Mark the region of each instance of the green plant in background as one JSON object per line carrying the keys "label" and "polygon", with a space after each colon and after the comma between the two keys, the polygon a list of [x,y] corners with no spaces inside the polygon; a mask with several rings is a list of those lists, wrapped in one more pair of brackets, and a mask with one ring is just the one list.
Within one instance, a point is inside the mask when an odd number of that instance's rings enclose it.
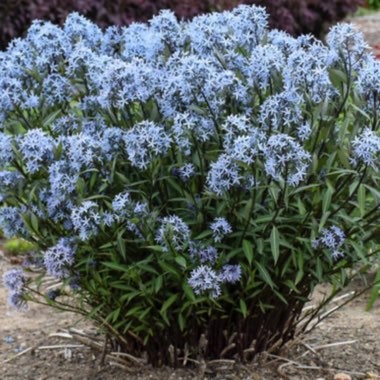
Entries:
{"label": "green plant in background", "polygon": [[[367,51],[362,37],[349,25],[334,26],[327,38],[327,46],[307,35],[295,39],[280,31],[267,32],[267,16],[262,8],[242,6],[231,12],[201,16],[190,22],[178,22],[171,12],[163,12],[148,23],[103,31],[77,14],[71,15],[62,28],[36,21],[24,39],[16,40],[0,58],[0,113],[3,129],[0,135],[1,193],[0,224],[6,236],[19,236],[39,246],[33,271],[42,272],[38,279],[16,268],[4,274],[4,284],[10,291],[10,303],[22,308],[29,299],[80,313],[100,323],[125,351],[137,356],[146,353],[150,363],[178,365],[185,352],[194,358],[237,357],[245,361],[261,351],[280,346],[293,337],[304,305],[317,284],[329,281],[338,290],[349,283],[348,269],[369,265],[378,256],[380,203],[378,159],[380,154],[379,118],[380,64]],[[61,280],[63,289],[53,299],[44,293],[44,273]]]}
{"label": "green plant in background", "polygon": [[367,0],[367,3],[369,8],[374,10],[378,10],[380,7],[380,1],[378,0]]}
{"label": "green plant in background", "polygon": [[36,249],[36,246],[32,243],[23,239],[18,239],[14,238],[4,242],[2,249],[7,253],[11,255],[17,255],[21,254],[30,253]]}

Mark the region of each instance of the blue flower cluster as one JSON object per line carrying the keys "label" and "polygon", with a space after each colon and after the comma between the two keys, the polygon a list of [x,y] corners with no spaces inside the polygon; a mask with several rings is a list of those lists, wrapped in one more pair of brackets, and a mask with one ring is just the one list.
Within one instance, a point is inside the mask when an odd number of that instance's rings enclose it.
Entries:
{"label": "blue flower cluster", "polygon": [[193,289],[196,294],[205,294],[215,298],[221,296],[221,285],[224,283],[235,283],[239,281],[241,276],[241,269],[239,265],[227,265],[223,266],[221,270],[217,271],[207,265],[201,265],[194,269],[191,273],[189,280],[189,284]]}
{"label": "blue flower cluster", "polygon": [[75,261],[75,245],[73,239],[65,238],[61,238],[56,245],[48,249],[44,254],[44,264],[46,268],[48,274],[61,279],[68,278],[72,272],[72,267]]}
{"label": "blue flower cluster", "polygon": [[29,235],[27,227],[22,217],[23,212],[22,212],[21,208],[9,206],[0,207],[0,225],[2,230],[7,238],[11,238],[15,236],[19,236],[27,238]]}
{"label": "blue flower cluster", "polygon": [[[232,265],[227,257],[229,244],[240,244],[250,225],[241,221],[250,216],[244,197],[274,183],[278,188],[269,195],[275,199],[278,190],[284,193],[307,183],[313,171],[314,157],[323,148],[317,126],[329,118],[322,114],[335,111],[343,86],[336,86],[332,74],[345,67],[351,82],[371,113],[380,87],[378,77],[379,65],[366,51],[367,46],[352,26],[338,25],[331,30],[325,45],[309,36],[294,38],[283,32],[267,30],[267,15],[262,7],[242,5],[231,11],[198,16],[191,21],[178,21],[171,11],[163,11],[147,24],[136,23],[126,27],[102,30],[75,12],[70,15],[61,28],[48,22],[34,21],[25,38],[13,41],[5,52],[0,53],[0,194],[0,227],[7,236],[32,234],[34,240],[44,235],[57,244],[44,252],[44,261],[47,272],[59,278],[69,277],[84,244],[123,246],[123,242],[136,245],[132,252],[159,244],[165,253],[175,252],[193,258],[189,283],[197,294],[220,295],[222,284],[237,282],[242,275],[240,265]],[[363,163],[376,169],[380,150],[380,139],[370,126],[354,136],[345,136],[355,168]],[[314,245],[330,248],[335,256],[342,244],[339,230],[327,229]],[[237,202],[223,203],[239,193]],[[42,225],[41,231],[27,231],[31,224],[35,230]],[[263,209],[269,199],[261,199]]]}
{"label": "blue flower cluster", "polygon": [[331,256],[335,259],[340,257],[344,255],[340,249],[343,245],[345,241],[346,237],[344,232],[340,228],[336,226],[331,227],[326,229],[322,229],[319,237],[313,241],[313,245],[314,249],[322,248],[329,250]]}
{"label": "blue flower cluster", "polygon": [[24,291],[24,287],[26,284],[26,278],[23,270],[19,269],[11,269],[3,274],[3,284],[9,291],[8,301],[10,305],[18,309],[26,309],[26,303],[23,297]]}
{"label": "blue flower cluster", "polygon": [[217,217],[210,226],[211,229],[213,234],[213,238],[215,242],[220,242],[224,236],[232,232],[232,228],[231,226],[226,219],[222,217]]}
{"label": "blue flower cluster", "polygon": [[371,166],[375,169],[379,168],[378,167],[378,155],[380,152],[380,138],[377,133],[369,128],[365,128],[362,133],[354,138],[352,142],[352,147],[353,153],[352,162],[356,165],[361,161],[365,163],[366,165]]}
{"label": "blue flower cluster", "polygon": [[164,250],[168,251],[172,249],[180,251],[183,251],[190,238],[190,230],[188,226],[182,219],[177,216],[171,216],[162,218],[160,225],[157,231],[156,237],[156,241],[163,246]]}

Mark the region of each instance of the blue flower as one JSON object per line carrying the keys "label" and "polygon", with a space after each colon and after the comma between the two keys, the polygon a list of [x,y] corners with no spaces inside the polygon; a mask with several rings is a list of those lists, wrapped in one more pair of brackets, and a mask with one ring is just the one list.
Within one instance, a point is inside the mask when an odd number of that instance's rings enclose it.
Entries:
{"label": "blue flower", "polygon": [[303,149],[301,145],[293,138],[285,134],[278,134],[270,137],[265,145],[262,146],[262,150],[265,160],[265,172],[275,180],[280,180],[281,177],[285,178],[288,184],[292,186],[296,186],[306,177],[307,171],[311,161],[311,155]]}
{"label": "blue flower", "polygon": [[215,247],[198,242],[194,241],[192,241],[189,246],[189,250],[190,254],[194,260],[199,260],[199,262],[203,264],[207,263],[211,264],[215,264],[216,261],[219,255]]}
{"label": "blue flower", "polygon": [[3,166],[10,164],[14,157],[12,146],[12,142],[13,140],[12,136],[8,135],[3,132],[0,132],[0,165]]}
{"label": "blue flower", "polygon": [[379,60],[374,58],[375,57],[370,57],[365,61],[363,65],[360,69],[358,73],[357,82],[357,86],[359,93],[366,97],[370,103],[368,108],[370,109],[372,105],[375,106],[376,104],[376,96],[372,96],[380,93],[380,64]]}
{"label": "blue flower", "polygon": [[41,129],[34,129],[28,131],[20,140],[18,144],[21,153],[26,163],[26,167],[29,173],[34,173],[38,171],[43,167],[49,166],[50,163],[53,158],[53,154],[54,142],[53,138]]}
{"label": "blue flower", "polygon": [[188,164],[186,164],[181,167],[176,169],[175,175],[179,177],[183,182],[187,182],[188,181],[196,174],[196,170],[194,165],[190,163]]}
{"label": "blue flower", "polygon": [[162,126],[157,125],[149,121],[145,121],[136,125],[130,130],[126,132],[124,140],[128,157],[132,165],[140,169],[146,169],[156,157],[166,155],[171,145],[171,139]]}
{"label": "blue flower", "polygon": [[162,10],[159,14],[153,17],[150,21],[150,30],[155,34],[161,37],[161,40],[166,44],[172,47],[175,47],[182,41],[181,26],[178,22],[174,12],[167,10]]}
{"label": "blue flower", "polygon": [[215,270],[210,267],[206,265],[201,265],[192,271],[188,282],[193,289],[195,293],[199,295],[208,294],[214,298],[220,296],[221,292],[221,281],[220,277]]}
{"label": "blue flower", "polygon": [[3,274],[3,283],[5,287],[9,290],[13,292],[18,292],[22,290],[26,282],[24,271],[20,269],[11,269],[9,270]]}
{"label": "blue flower", "polygon": [[233,187],[239,185],[242,178],[239,172],[239,168],[234,159],[230,156],[226,154],[221,154],[216,162],[213,162],[210,166],[211,168],[207,176],[207,184],[209,189],[213,192],[220,196],[221,196]]}
{"label": "blue flower", "polygon": [[369,128],[365,128],[360,135],[356,136],[352,141],[353,155],[353,163],[357,165],[357,161],[362,162],[369,166],[371,166],[376,170],[378,170],[378,155],[380,151],[380,137],[373,131]]}
{"label": "blue flower", "polygon": [[112,202],[112,207],[116,215],[121,216],[126,216],[131,205],[131,201],[130,196],[128,192],[122,192],[124,193],[120,193],[115,196]]}
{"label": "blue flower", "polygon": [[28,310],[28,306],[26,301],[24,298],[24,292],[9,292],[8,299],[8,304],[12,307],[16,309],[24,311]]}
{"label": "blue flower", "polygon": [[271,83],[273,77],[279,74],[283,68],[285,63],[285,59],[280,49],[273,45],[266,44],[262,46],[261,45],[257,46],[252,50],[248,65],[243,70],[248,85],[252,88],[258,88],[264,91],[267,91]]}
{"label": "blue flower", "polygon": [[148,62],[153,62],[158,59],[163,53],[165,49],[165,45],[163,40],[161,34],[156,32],[146,24],[138,23],[133,23],[128,27],[123,28],[122,32],[121,41],[122,47],[123,45],[121,56],[125,61],[130,61],[137,57],[143,59]]}
{"label": "blue flower", "polygon": [[51,74],[45,78],[43,83],[41,95],[46,103],[50,106],[54,106],[57,104],[62,104],[66,102],[70,102],[73,98],[74,88],[71,83],[69,79],[61,75],[57,74]]}
{"label": "blue flower", "polygon": [[228,283],[235,283],[239,281],[242,273],[240,265],[230,265],[228,264],[223,266],[220,274],[219,275],[221,282]]}
{"label": "blue flower", "polygon": [[26,284],[26,279],[25,275],[23,271],[19,269],[11,269],[3,274],[3,282],[4,286],[8,289],[9,293],[8,300],[8,304],[13,307],[19,309],[26,309],[27,307],[26,302],[23,298],[24,292],[25,292],[24,287]]}
{"label": "blue flower", "polygon": [[11,238],[15,236],[25,237],[29,236],[27,228],[22,217],[22,212],[20,208],[16,207],[6,206],[2,206],[4,207],[0,207],[0,227],[4,234],[7,238]]}
{"label": "blue flower", "polygon": [[333,26],[328,34],[326,39],[328,44],[330,48],[338,54],[342,54],[344,59],[348,64],[351,69],[359,65],[360,60],[359,58],[364,54],[365,50],[369,48],[368,44],[364,41],[363,34],[352,24],[338,24]]}
{"label": "blue flower", "polygon": [[213,222],[210,226],[211,229],[213,234],[213,238],[215,242],[220,242],[224,236],[232,232],[232,228],[231,226],[226,219],[222,217],[217,217],[219,218],[215,218]]}
{"label": "blue flower", "polygon": [[97,162],[101,161],[102,157],[102,144],[99,138],[83,132],[70,136],[61,138],[61,143],[67,159],[70,163],[71,167],[77,171],[80,171],[84,167],[87,169],[94,167]]}
{"label": "blue flower", "polygon": [[63,26],[63,30],[65,37],[69,39],[73,45],[77,42],[81,41],[80,42],[91,48],[97,48],[101,43],[103,39],[103,34],[101,30],[98,26],[77,13],[73,11],[67,18]]}
{"label": "blue flower", "polygon": [[81,240],[85,241],[94,236],[98,233],[98,228],[101,222],[101,217],[98,211],[98,207],[96,203],[92,201],[84,201],[81,205],[72,209],[71,216],[71,221],[75,230],[79,232],[79,236]]}
{"label": "blue flower", "polygon": [[162,245],[165,251],[169,251],[171,248],[179,252],[183,251],[190,238],[190,230],[188,226],[182,219],[175,215],[171,216],[165,217],[160,221],[160,226],[157,231],[155,239],[158,243]]}
{"label": "blue flower", "polygon": [[48,249],[44,254],[44,263],[48,274],[61,279],[68,278],[71,272],[71,268],[75,261],[75,246],[72,239],[68,238],[61,238],[56,245]]}
{"label": "blue flower", "polygon": [[0,194],[4,196],[5,196],[5,193],[9,193],[10,196],[14,195],[17,191],[19,186],[23,183],[23,178],[18,172],[14,171],[0,171]]}
{"label": "blue flower", "polygon": [[331,255],[334,259],[338,258],[344,254],[340,250],[344,243],[346,238],[345,233],[340,228],[336,226],[331,227],[326,229],[322,229],[319,237],[312,242],[313,247],[314,249],[321,248],[327,249],[330,251]]}

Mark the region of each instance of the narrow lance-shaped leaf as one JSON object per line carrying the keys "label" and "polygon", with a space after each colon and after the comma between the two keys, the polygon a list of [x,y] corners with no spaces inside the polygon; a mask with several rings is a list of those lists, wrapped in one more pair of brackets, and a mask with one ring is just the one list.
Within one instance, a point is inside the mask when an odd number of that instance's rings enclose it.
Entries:
{"label": "narrow lance-shaped leaf", "polygon": [[280,253],[279,234],[278,230],[276,226],[273,226],[270,237],[270,242],[272,254],[275,264],[277,263]]}

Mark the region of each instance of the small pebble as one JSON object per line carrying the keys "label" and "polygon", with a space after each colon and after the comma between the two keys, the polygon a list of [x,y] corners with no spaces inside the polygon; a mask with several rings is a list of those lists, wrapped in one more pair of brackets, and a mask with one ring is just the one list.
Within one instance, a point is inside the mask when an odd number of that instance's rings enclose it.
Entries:
{"label": "small pebble", "polygon": [[339,373],[334,376],[334,380],[352,380],[351,376],[347,375],[349,374],[341,373]]}

